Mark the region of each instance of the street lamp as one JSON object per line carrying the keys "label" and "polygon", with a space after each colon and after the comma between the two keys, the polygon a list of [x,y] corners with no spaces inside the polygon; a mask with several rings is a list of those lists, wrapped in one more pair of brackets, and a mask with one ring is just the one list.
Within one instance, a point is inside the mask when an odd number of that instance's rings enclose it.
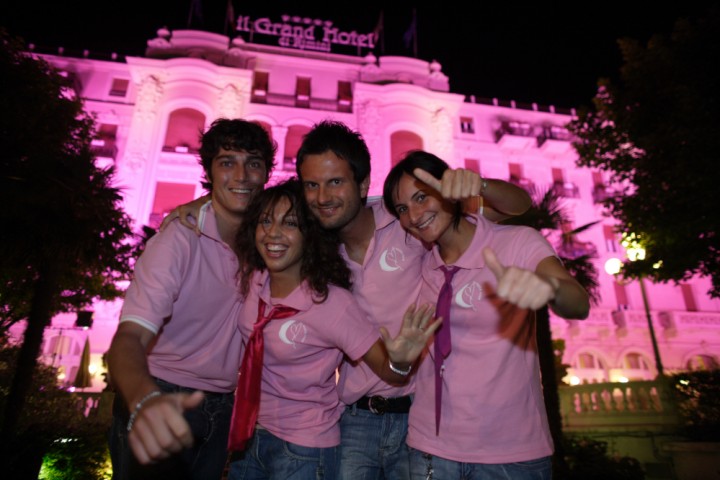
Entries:
{"label": "street lamp", "polygon": [[[646,317],[655,359],[655,365],[658,373],[658,377],[664,376],[664,370],[657,342],[653,323],[651,317],[649,305],[643,276],[639,275],[638,280],[640,287]],[[632,233],[627,234],[623,234],[621,244],[625,249],[628,260],[632,262],[645,259],[646,253],[645,249],[640,245],[638,237]],[[605,262],[605,270],[608,274],[617,275],[622,269],[622,262],[616,258],[611,258]],[[657,264],[653,266],[657,269]]]}

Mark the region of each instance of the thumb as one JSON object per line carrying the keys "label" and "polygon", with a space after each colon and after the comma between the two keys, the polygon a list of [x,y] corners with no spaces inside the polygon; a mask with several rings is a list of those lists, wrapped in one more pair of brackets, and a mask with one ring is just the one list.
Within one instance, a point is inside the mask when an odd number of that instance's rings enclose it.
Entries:
{"label": "thumb", "polygon": [[441,181],[436,178],[428,172],[420,168],[415,168],[413,171],[413,175],[419,180],[439,192],[441,191],[442,186]]}
{"label": "thumb", "polygon": [[487,247],[482,250],[484,261],[488,267],[493,273],[498,281],[505,272],[506,268],[501,264],[493,250]]}
{"label": "thumb", "polygon": [[186,394],[181,396],[180,401],[180,405],[183,411],[195,408],[201,404],[204,399],[204,393],[201,391],[196,391],[191,394]]}
{"label": "thumb", "polygon": [[387,345],[388,343],[392,341],[392,338],[389,332],[385,327],[381,326],[379,330],[380,330],[380,333],[382,341]]}

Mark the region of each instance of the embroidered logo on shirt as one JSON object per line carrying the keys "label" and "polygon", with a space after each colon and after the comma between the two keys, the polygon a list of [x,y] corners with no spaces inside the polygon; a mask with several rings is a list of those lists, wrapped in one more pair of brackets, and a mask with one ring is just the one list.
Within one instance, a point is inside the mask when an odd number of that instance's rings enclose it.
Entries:
{"label": "embroidered logo on shirt", "polygon": [[304,324],[291,319],[282,324],[278,333],[280,340],[284,343],[295,347],[297,343],[303,343],[307,335],[307,330]]}
{"label": "embroidered logo on shirt", "polygon": [[391,247],[383,252],[380,258],[379,263],[382,270],[386,272],[390,272],[395,271],[401,268],[400,264],[405,261],[405,257],[403,251],[396,247]]}
{"label": "embroidered logo on shirt", "polygon": [[483,291],[481,285],[477,282],[474,281],[465,285],[458,290],[455,295],[455,303],[459,306],[467,309],[471,308],[475,311],[477,311],[476,305],[480,302],[483,296]]}

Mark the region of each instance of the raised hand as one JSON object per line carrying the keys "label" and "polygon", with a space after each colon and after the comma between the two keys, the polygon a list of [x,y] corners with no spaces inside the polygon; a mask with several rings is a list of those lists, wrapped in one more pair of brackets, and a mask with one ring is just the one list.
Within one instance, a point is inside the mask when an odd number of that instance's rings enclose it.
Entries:
{"label": "raised hand", "polygon": [[426,171],[416,167],[412,174],[421,181],[439,192],[443,198],[453,201],[459,201],[480,195],[482,188],[482,178],[475,172],[462,168],[445,170],[440,181]]}
{"label": "raised hand", "polygon": [[182,393],[161,395],[148,401],[138,413],[129,433],[129,443],[139,463],[147,464],[167,458],[173,454],[193,445],[193,437],[189,425],[183,415],[183,411],[198,407],[204,399],[204,393],[197,391],[190,394]]}
{"label": "raised hand", "polygon": [[380,327],[380,333],[389,357],[393,363],[412,363],[418,358],[435,332],[442,322],[442,318],[434,319],[434,306],[426,305],[418,307],[410,305],[404,314],[401,329],[396,337],[392,339],[386,327]]}
{"label": "raised hand", "polygon": [[[199,235],[201,233],[197,224],[197,220],[199,217],[201,207],[211,200],[209,195],[205,195],[189,202],[178,206],[163,218],[159,228],[160,231],[164,230],[175,218],[179,218],[180,223],[184,226],[193,230]],[[191,222],[190,217],[195,220]]]}
{"label": "raised hand", "polygon": [[532,271],[512,266],[503,266],[491,248],[485,247],[482,252],[486,263],[497,279],[496,294],[501,298],[521,308],[526,308],[536,310],[542,307],[554,299],[560,286],[560,280],[550,276],[541,276]]}

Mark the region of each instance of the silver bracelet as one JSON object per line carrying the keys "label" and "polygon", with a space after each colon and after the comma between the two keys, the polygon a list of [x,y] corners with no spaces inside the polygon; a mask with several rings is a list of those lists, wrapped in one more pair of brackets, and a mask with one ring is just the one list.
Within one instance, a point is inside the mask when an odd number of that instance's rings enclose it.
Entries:
{"label": "silver bracelet", "polygon": [[137,416],[145,403],[149,400],[155,397],[162,395],[162,393],[160,390],[156,390],[149,393],[145,396],[135,405],[135,409],[131,414],[128,421],[127,428],[128,434],[132,429],[132,428]]}
{"label": "silver bracelet", "polygon": [[401,369],[395,366],[391,360],[389,362],[389,367],[391,371],[401,376],[408,376],[410,373],[412,369],[412,364],[410,365],[405,369]]}
{"label": "silver bracelet", "polygon": [[479,194],[481,196],[483,196],[484,193],[488,187],[488,181],[484,178],[481,177],[481,186]]}

